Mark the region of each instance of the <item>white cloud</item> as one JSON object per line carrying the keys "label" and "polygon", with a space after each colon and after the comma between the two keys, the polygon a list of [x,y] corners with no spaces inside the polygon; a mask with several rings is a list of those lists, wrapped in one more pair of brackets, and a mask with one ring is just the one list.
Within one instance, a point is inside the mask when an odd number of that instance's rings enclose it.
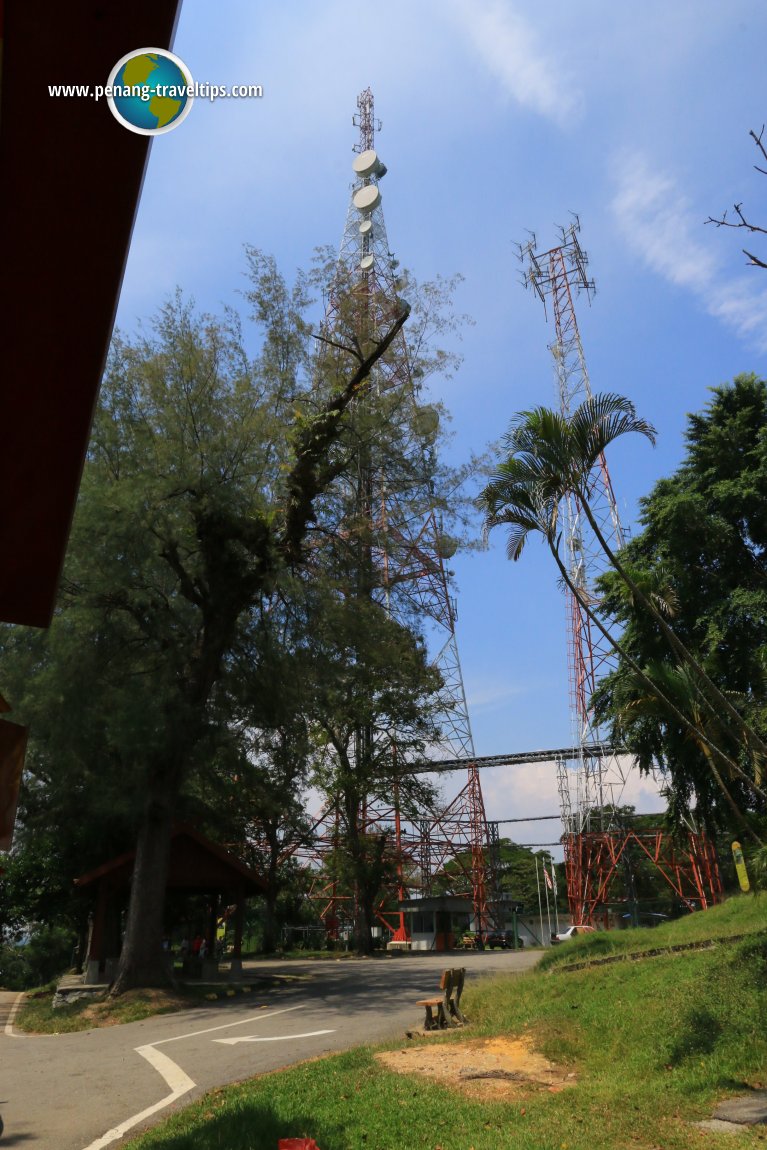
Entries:
{"label": "white cloud", "polygon": [[581,102],[580,94],[569,76],[563,61],[542,49],[529,23],[505,0],[454,0],[449,9],[462,31],[467,35],[487,69],[499,80],[505,92],[522,106],[560,124],[568,122],[578,114]]}
{"label": "white cloud", "polygon": [[[557,768],[553,761],[522,766],[490,768],[481,771],[481,783],[487,818],[500,820],[556,814],[560,809],[557,781]],[[639,813],[659,812],[665,809],[665,801],[659,794],[660,783],[651,776],[644,776],[627,760],[620,762],[624,770],[625,784],[614,788],[610,793],[616,804],[634,806]],[[501,828],[501,833],[525,842],[557,840],[562,832],[560,822],[551,822],[510,824]],[[571,783],[572,800],[575,805],[575,771]],[[612,772],[610,777],[617,778],[617,772]]]}
{"label": "white cloud", "polygon": [[[742,279],[719,286],[710,302],[708,310],[736,331],[739,336],[758,346],[762,350],[767,350],[767,290],[757,291],[752,284]],[[764,273],[754,272],[756,277]]]}
{"label": "white cloud", "polygon": [[467,698],[467,703],[470,715],[475,712],[482,711],[493,711],[506,706],[510,700],[529,690],[529,685],[501,684],[495,679],[472,689]]}
{"label": "white cloud", "polygon": [[641,153],[622,152],[613,162],[614,176],[617,189],[611,203],[611,211],[630,248],[655,272],[671,283],[692,292],[710,315],[762,350],[767,350],[767,289],[761,288],[757,279],[728,278],[720,272],[720,265],[702,239],[702,213],[696,213],[672,176],[654,169]]}

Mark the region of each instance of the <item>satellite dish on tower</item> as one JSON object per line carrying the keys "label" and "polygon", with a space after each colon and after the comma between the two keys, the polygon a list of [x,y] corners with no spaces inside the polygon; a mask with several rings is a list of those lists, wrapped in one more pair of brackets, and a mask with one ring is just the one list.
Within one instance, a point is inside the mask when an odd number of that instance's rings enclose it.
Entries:
{"label": "satellite dish on tower", "polygon": [[359,154],[353,161],[353,172],[360,178],[366,179],[372,176],[380,178],[386,173],[386,168],[380,160],[374,149],[368,149]]}
{"label": "satellite dish on tower", "polygon": [[354,207],[364,216],[369,216],[381,202],[381,194],[376,184],[368,184],[359,189],[354,193],[353,200]]}
{"label": "satellite dish on tower", "polygon": [[361,258],[359,266],[362,271],[368,272],[373,269],[374,261],[374,256],[369,254]]}
{"label": "satellite dish on tower", "polygon": [[359,233],[363,236],[369,235],[372,231],[372,221],[369,219],[365,219],[359,226]]}

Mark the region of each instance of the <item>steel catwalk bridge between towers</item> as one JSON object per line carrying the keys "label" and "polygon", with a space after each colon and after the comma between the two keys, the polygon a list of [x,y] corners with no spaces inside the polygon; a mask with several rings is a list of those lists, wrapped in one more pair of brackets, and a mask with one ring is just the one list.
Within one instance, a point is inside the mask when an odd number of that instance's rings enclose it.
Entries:
{"label": "steel catwalk bridge between towers", "polygon": [[433,760],[411,765],[410,769],[416,774],[431,773],[441,773],[466,769],[469,764],[477,767],[520,766],[543,762],[555,762],[578,760],[585,753],[591,758],[599,758],[628,753],[624,748],[604,743],[581,746],[486,756],[479,756],[469,759],[464,758]]}

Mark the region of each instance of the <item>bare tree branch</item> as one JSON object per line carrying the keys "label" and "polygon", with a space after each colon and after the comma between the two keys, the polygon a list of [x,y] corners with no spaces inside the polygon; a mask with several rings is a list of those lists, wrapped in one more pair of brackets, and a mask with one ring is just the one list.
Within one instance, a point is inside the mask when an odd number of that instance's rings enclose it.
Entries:
{"label": "bare tree branch", "polygon": [[[762,142],[765,130],[765,125],[763,125],[758,137],[752,129],[749,133],[754,140],[763,157],[767,162],[767,150]],[[761,168],[757,165],[753,166],[763,174],[767,174],[767,171]]]}
{"label": "bare tree branch", "polygon": [[[755,234],[767,235],[767,227],[756,224],[747,218],[743,212],[742,202],[733,204],[733,210],[737,218],[736,220],[728,220],[726,211],[719,217],[709,216],[705,222],[713,224],[717,227],[725,227],[735,229],[744,229]],[[763,141],[765,130],[764,124],[758,135],[754,130],[750,130],[749,134],[762,156],[767,162],[767,147]],[[749,265],[767,270],[767,261],[763,260],[747,250],[742,249],[748,259]],[[755,164],[755,168],[760,174],[767,175],[767,169]]]}
{"label": "bare tree branch", "polygon": [[313,500],[323,491],[334,472],[325,459],[328,446],[338,437],[339,420],[366,380],[375,364],[383,356],[402,328],[410,313],[410,306],[402,300],[400,314],[384,337],[374,345],[373,349],[361,362],[342,390],[326,403],[320,412],[299,434],[296,441],[296,459],[287,480],[288,500],[280,549],[288,562],[292,564],[299,561],[302,541],[306,533],[307,524],[313,519]]}
{"label": "bare tree branch", "polygon": [[765,262],[746,250],[747,249],[741,249],[748,258],[751,265],[759,267],[763,269],[767,269],[767,262]]}
{"label": "bare tree branch", "polygon": [[354,346],[343,344],[320,334],[314,334],[313,338],[319,341],[353,356],[361,362],[363,357],[356,338],[354,340]]}

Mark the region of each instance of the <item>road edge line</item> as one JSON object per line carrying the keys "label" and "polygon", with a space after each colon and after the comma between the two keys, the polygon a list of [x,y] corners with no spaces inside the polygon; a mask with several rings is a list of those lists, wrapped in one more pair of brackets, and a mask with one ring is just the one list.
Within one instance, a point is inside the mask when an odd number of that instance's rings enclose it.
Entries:
{"label": "road edge line", "polygon": [[7,1036],[15,1038],[26,1038],[30,1036],[22,1033],[15,1033],[13,1029],[13,1022],[18,1011],[25,996],[25,992],[20,992],[13,1003],[7,1021],[5,1025],[4,1032]]}
{"label": "road edge line", "polygon": [[129,1129],[168,1106],[192,1090],[197,1084],[168,1056],[156,1049],[158,1045],[180,1040],[252,1022],[256,1019],[263,1019],[302,1008],[304,1004],[251,1016],[246,1019],[176,1036],[135,1048],[133,1050],[151,1064],[160,1074],[171,1089],[171,1093],[156,1103],[111,1128],[100,1137],[86,1146],[83,1150],[100,1150],[121,1138]]}
{"label": "road edge line", "polygon": [[135,1052],[145,1059],[160,1074],[171,1089],[171,1093],[156,1103],[125,1120],[88,1145],[84,1150],[101,1150],[120,1138],[130,1129],[175,1101],[195,1088],[196,1084],[178,1065],[166,1055],[154,1049],[152,1044],[141,1047],[134,1048]]}

